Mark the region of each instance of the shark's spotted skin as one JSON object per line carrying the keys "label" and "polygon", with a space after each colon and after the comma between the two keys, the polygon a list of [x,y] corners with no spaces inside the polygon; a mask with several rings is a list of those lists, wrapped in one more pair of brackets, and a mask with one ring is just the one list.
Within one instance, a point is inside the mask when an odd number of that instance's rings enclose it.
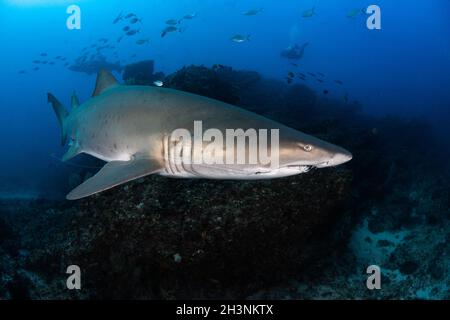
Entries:
{"label": "shark's spotted skin", "polygon": [[[67,199],[79,199],[108,189],[131,180],[153,173],[180,178],[245,179],[264,179],[282,177],[306,172],[312,167],[320,167],[334,166],[349,161],[352,156],[348,151],[336,146],[240,108],[219,101],[196,95],[167,88],[140,86],[121,86],[109,72],[102,70],[99,74],[92,98],[81,105],[75,95],[72,96],[72,109],[69,113],[53,95],[49,93],[48,98],[54,109],[62,129],[62,143],[69,141],[69,149],[62,159],[67,160],[81,153],[89,154],[108,162],[95,176],[87,180],[68,194]],[[259,164],[196,164],[193,160],[197,151],[192,146],[171,141],[169,137],[174,130],[182,128],[193,132],[194,121],[202,121],[203,129],[216,128],[225,135],[226,129],[257,129],[279,129],[279,165],[276,169]],[[224,148],[223,154],[237,151]],[[248,143],[244,152],[248,153]]]}

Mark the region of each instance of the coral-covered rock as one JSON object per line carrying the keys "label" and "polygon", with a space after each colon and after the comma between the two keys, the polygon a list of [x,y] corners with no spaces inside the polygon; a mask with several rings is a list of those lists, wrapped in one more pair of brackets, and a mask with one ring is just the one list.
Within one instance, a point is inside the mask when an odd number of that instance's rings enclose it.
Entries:
{"label": "coral-covered rock", "polygon": [[165,81],[165,85],[171,88],[189,92],[220,100],[232,104],[236,104],[239,100],[236,89],[233,85],[233,82],[225,80],[222,76],[222,72],[215,69],[211,69],[203,66],[188,66],[190,67],[185,67],[175,73],[168,76]]}
{"label": "coral-covered rock", "polygon": [[131,85],[151,85],[154,81],[164,79],[164,74],[160,72],[154,73],[154,60],[145,60],[139,62],[127,65],[124,70],[122,77],[126,84]]}
{"label": "coral-covered rock", "polygon": [[77,209],[63,213],[71,219],[54,231],[55,235],[65,235],[65,239],[47,239],[54,244],[51,252],[43,251],[35,253],[28,266],[31,271],[43,272],[49,276],[60,273],[63,265],[77,264],[83,269],[84,293],[89,292],[93,297],[126,298],[183,298],[242,297],[261,287],[274,284],[296,273],[309,257],[307,247],[313,247],[315,243],[308,241],[314,232],[328,232],[329,221],[334,221],[341,212],[340,208],[348,198],[351,175],[346,169],[328,169],[294,177],[270,181],[246,182],[187,180],[177,180],[156,176],[151,176],[123,187],[114,189],[81,201]]}

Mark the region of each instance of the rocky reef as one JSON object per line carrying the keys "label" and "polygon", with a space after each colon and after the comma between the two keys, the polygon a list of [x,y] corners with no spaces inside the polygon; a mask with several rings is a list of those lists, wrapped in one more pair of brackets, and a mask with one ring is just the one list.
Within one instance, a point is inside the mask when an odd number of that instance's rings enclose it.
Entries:
{"label": "rocky reef", "polygon": [[[354,153],[354,159],[345,166],[318,170],[288,178],[255,182],[234,181],[181,180],[150,176],[77,202],[39,200],[33,201],[2,201],[0,208],[0,298],[99,298],[151,299],[204,298],[306,298],[310,299],[357,298],[449,298],[449,208],[450,202],[449,173],[430,128],[424,121],[366,116],[358,103],[323,97],[304,85],[287,85],[282,82],[263,78],[255,72],[234,70],[217,64],[211,68],[200,66],[188,66],[164,78],[165,86],[200,94],[238,105],[345,147]],[[126,82],[151,85],[154,80],[153,62],[127,68]],[[372,264],[378,264],[383,271],[382,290],[370,291],[365,287],[366,267]],[[82,291],[69,291],[65,286],[67,265],[78,264],[82,270]],[[87,169],[74,168],[73,173],[81,179],[87,175]]]}
{"label": "rocky reef", "polygon": [[[193,66],[185,67],[173,74],[167,77],[166,82],[166,86],[171,88],[185,91],[213,98],[232,104],[237,104],[239,101],[239,97],[238,93],[242,84],[248,81],[249,74],[239,74],[243,77],[237,75],[230,67],[220,66],[217,65],[210,69],[204,66]],[[252,78],[250,81],[254,78],[258,78],[258,74],[254,73]],[[239,79],[239,83],[234,82],[235,79]]]}
{"label": "rocky reef", "polygon": [[[82,267],[84,276],[82,293],[95,298],[196,298],[245,297],[257,289],[292,277],[310,256],[305,247],[314,231],[326,232],[325,222],[335,220],[349,194],[351,175],[348,170],[324,170],[315,174],[265,182],[234,182],[166,179],[158,176],[152,176],[80,202],[77,206],[66,210],[52,210],[46,213],[39,212],[41,222],[20,225],[20,239],[29,239],[30,249],[25,269],[46,279],[51,279],[51,286],[57,288],[64,274],[64,266],[76,264]],[[69,292],[62,287],[49,296],[53,298],[65,297]],[[36,287],[33,296],[40,295],[41,288]],[[40,239],[35,239],[36,233],[43,229]]]}
{"label": "rocky reef", "polygon": [[[446,299],[450,299],[450,241],[450,191],[448,184],[449,172],[424,167],[420,167],[408,170],[400,166],[387,174],[387,184],[384,196],[360,199],[357,194],[352,206],[353,214],[337,222],[332,242],[341,243],[331,255],[318,259],[294,280],[289,281],[281,286],[259,291],[249,298],[256,299]],[[366,270],[369,265],[378,265],[381,269],[381,290],[368,290],[366,286],[367,275]]]}
{"label": "rocky reef", "polygon": [[151,85],[155,81],[164,79],[164,73],[160,72],[155,73],[154,68],[154,60],[145,60],[135,63],[126,65],[123,73],[122,77],[124,81],[127,85]]}

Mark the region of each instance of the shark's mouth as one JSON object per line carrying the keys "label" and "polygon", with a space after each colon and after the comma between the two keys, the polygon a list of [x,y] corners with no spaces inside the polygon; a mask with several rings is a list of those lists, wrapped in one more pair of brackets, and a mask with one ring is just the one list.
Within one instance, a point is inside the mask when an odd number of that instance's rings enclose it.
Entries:
{"label": "shark's mouth", "polygon": [[323,162],[311,164],[300,163],[287,165],[286,168],[293,168],[291,169],[297,168],[302,172],[307,172],[313,169],[320,168],[322,168],[330,166],[330,161],[325,161]]}
{"label": "shark's mouth", "polygon": [[298,171],[300,173],[304,173],[308,172],[314,168],[315,168],[315,166],[309,165],[289,165],[284,168],[287,168],[292,169]]}
{"label": "shark's mouth", "polygon": [[328,167],[329,165],[329,161],[325,161],[327,162],[320,163],[314,166],[316,168],[321,168]]}

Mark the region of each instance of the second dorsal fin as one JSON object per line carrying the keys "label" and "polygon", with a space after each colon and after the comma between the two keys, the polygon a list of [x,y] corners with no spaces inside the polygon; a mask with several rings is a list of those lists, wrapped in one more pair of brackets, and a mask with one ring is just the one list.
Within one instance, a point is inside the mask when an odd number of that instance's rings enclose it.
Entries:
{"label": "second dorsal fin", "polygon": [[108,71],[104,69],[101,69],[98,74],[97,77],[95,89],[92,96],[94,97],[99,95],[105,91],[111,88],[119,85],[119,84],[113,75]]}

